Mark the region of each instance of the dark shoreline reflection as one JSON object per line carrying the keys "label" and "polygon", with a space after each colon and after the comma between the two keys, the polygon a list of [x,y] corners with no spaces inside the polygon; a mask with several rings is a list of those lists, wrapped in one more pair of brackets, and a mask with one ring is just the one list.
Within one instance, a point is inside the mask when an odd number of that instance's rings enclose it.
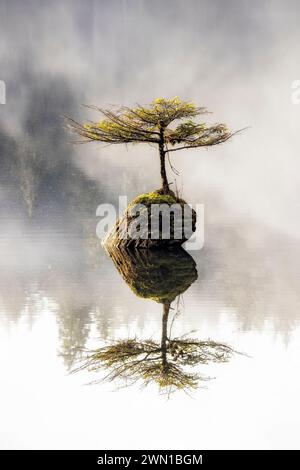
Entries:
{"label": "dark shoreline reflection", "polygon": [[169,326],[171,310],[175,310],[171,306],[175,299],[185,292],[198,277],[195,262],[191,256],[181,248],[169,250],[140,250],[110,249],[109,254],[117,269],[131,289],[137,296],[155,301],[162,304],[162,313],[161,336],[160,340],[132,338],[111,342],[98,349],[87,351],[87,356],[73,372],[77,372],[86,369],[95,372],[106,371],[104,377],[91,383],[121,381],[126,386],[138,383],[145,385],[156,382],[160,391],[169,395],[177,390],[189,391],[198,387],[199,382],[210,378],[193,371],[194,367],[200,364],[208,364],[212,362],[227,362],[234,352],[232,348],[224,344],[209,340],[200,340],[184,334],[178,337],[172,337],[172,329],[173,323],[176,318],[176,310],[172,321]]}

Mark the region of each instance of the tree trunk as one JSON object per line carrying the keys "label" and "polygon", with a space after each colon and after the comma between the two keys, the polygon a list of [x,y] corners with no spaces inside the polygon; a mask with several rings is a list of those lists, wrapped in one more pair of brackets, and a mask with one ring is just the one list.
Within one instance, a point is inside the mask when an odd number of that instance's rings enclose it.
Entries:
{"label": "tree trunk", "polygon": [[166,153],[164,149],[164,132],[163,128],[161,128],[160,135],[159,149],[160,159],[160,170],[162,187],[164,194],[170,193],[169,192],[169,186],[167,178],[166,170],[165,165],[165,157]]}
{"label": "tree trunk", "polygon": [[167,333],[168,319],[170,307],[170,302],[166,301],[163,304],[163,309],[162,328],[161,345],[162,361],[163,369],[164,373],[167,373],[168,369],[167,354],[167,339],[168,341]]}

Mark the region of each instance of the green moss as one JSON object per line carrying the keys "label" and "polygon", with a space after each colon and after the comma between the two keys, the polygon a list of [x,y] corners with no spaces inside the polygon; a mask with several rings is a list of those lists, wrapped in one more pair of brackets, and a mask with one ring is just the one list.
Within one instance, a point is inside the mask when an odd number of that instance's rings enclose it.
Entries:
{"label": "green moss", "polygon": [[161,194],[157,191],[146,193],[140,195],[137,197],[132,201],[131,202],[128,207],[129,208],[133,207],[138,204],[142,204],[148,207],[152,204],[168,204],[170,205],[175,203],[179,201],[178,200],[175,195],[171,194],[173,193],[167,194]]}

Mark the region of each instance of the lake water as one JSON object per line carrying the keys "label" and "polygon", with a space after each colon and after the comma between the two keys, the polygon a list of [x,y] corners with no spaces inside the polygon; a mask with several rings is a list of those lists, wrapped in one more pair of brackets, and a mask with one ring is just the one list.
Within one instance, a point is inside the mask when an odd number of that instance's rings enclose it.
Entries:
{"label": "lake water", "polygon": [[[155,9],[146,1],[90,2],[89,10],[80,2],[51,2],[51,6],[0,1],[0,79],[6,83],[6,103],[0,106],[0,448],[30,448],[165,449],[298,448],[300,372],[299,153],[299,109],[290,102],[290,82],[297,78],[294,49],[299,40],[298,5],[270,7],[268,2],[260,2],[260,9],[243,2],[229,2],[225,15],[223,2],[193,2],[193,8],[187,8],[184,1],[158,2]],[[143,255],[129,263],[131,275],[124,273],[102,247],[96,235],[96,207],[103,202],[117,205],[119,196],[133,197],[159,186],[159,161],[155,148],[105,148],[96,145],[74,146],[60,116],[67,115],[80,119],[95,119],[80,103],[97,105],[147,103],[156,97],[177,95],[213,109],[216,121],[225,121],[234,129],[251,126],[249,130],[217,149],[173,156],[172,163],[180,173],[176,178],[168,166],[169,177],[190,204],[205,204],[204,248],[184,254]],[[127,367],[103,380],[109,371],[95,356],[91,371],[84,366],[94,350],[112,353],[110,347],[118,345],[130,355],[135,348],[155,350],[134,370]],[[175,387],[162,387],[163,352],[176,367]],[[120,366],[120,355],[115,354],[113,366]]]}
{"label": "lake water", "polygon": [[162,302],[137,296],[120,274],[95,235],[96,219],[77,212],[81,198],[86,201],[85,210],[91,213],[96,205],[95,183],[76,170],[76,181],[68,176],[68,191],[64,192],[56,180],[57,188],[40,189],[32,199],[37,201],[28,215],[28,202],[21,189],[2,184],[1,234],[0,239],[1,269],[0,285],[1,293],[0,367],[1,405],[1,448],[132,448],[198,448],[273,447],[297,446],[297,436],[293,430],[300,418],[298,406],[300,351],[299,269],[295,262],[295,248],[272,236],[256,224],[243,224],[243,219],[208,225],[204,249],[190,253],[197,264],[198,279],[192,278],[190,286],[171,303],[170,316],[175,315],[171,333],[176,337],[185,335],[226,344],[244,355],[233,353],[228,362],[196,365],[197,372],[212,380],[199,381],[199,388],[188,393],[179,390],[168,396],[159,393],[159,387],[154,382],[144,389],[142,380],[125,388],[118,382],[87,384],[103,376],[101,369],[95,372],[84,370],[69,374],[77,365],[78,350],[100,348],[112,341],[131,339],[160,341],[163,306]]}

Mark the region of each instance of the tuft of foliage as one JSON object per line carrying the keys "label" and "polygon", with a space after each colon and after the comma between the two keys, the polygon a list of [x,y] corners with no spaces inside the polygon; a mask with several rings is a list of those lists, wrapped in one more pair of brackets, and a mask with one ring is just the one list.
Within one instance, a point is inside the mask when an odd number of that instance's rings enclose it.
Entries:
{"label": "tuft of foliage", "polygon": [[160,391],[169,394],[179,390],[187,391],[198,387],[200,381],[207,381],[209,377],[193,372],[192,368],[200,364],[208,364],[212,362],[227,362],[235,351],[227,345],[210,340],[202,341],[184,337],[173,339],[166,338],[161,344],[150,339],[141,341],[135,338],[118,341],[93,351],[89,351],[87,357],[74,372],[85,369],[93,372],[108,371],[104,377],[91,383],[110,382],[121,379],[126,386],[140,382],[145,386],[156,382]]}
{"label": "tuft of foliage", "polygon": [[[69,128],[81,137],[79,143],[98,141],[108,145],[113,144],[145,143],[158,146],[160,161],[161,188],[164,194],[169,194],[170,192],[165,163],[166,156],[175,151],[200,147],[208,147],[217,145],[225,142],[240,131],[231,132],[223,122],[208,126],[205,122],[197,122],[193,119],[208,113],[205,107],[198,107],[192,102],[183,101],[177,96],[169,99],[163,98],[157,98],[147,106],[138,105],[132,108],[124,106],[112,109],[100,108],[93,106],[88,107],[99,111],[105,118],[96,122],[80,123],[67,117]],[[169,160],[170,167],[173,168]]]}
{"label": "tuft of foliage", "polygon": [[[204,123],[197,123],[191,119],[208,114],[206,107],[197,107],[194,103],[183,101],[177,96],[171,99],[161,98],[154,99],[148,106],[139,106],[132,108],[124,106],[114,109],[99,108],[94,106],[87,106],[100,112],[105,118],[97,122],[79,123],[68,117],[69,127],[83,138],[80,142],[99,141],[110,144],[139,143],[159,144],[163,142],[165,147],[164,151],[169,152],[182,149],[211,146],[226,142],[233,134],[226,125],[221,123],[208,126]],[[169,127],[173,122],[186,120],[173,128]]]}

